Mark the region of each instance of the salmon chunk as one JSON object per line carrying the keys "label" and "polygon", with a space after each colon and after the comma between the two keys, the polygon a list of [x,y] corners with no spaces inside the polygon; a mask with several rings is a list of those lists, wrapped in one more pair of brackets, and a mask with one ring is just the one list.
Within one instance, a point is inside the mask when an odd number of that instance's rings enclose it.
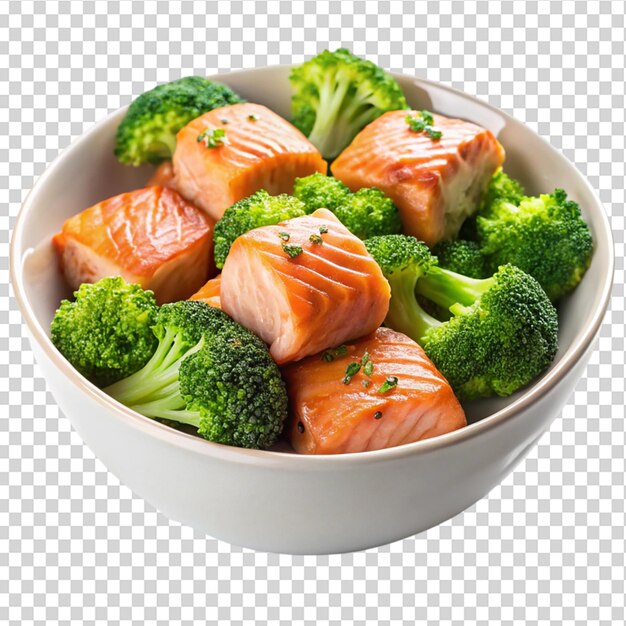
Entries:
{"label": "salmon chunk", "polygon": [[466,121],[433,115],[434,129],[441,132],[440,139],[432,139],[426,132],[414,132],[406,121],[407,115],[418,116],[418,111],[392,111],[384,114],[364,128],[332,164],[332,173],[353,191],[366,187],[377,186],[398,205],[405,233],[416,237],[431,246],[443,239],[455,238],[464,220],[478,209],[481,198],[492,176],[504,160],[504,149],[490,131]]}
{"label": "salmon chunk", "polygon": [[326,164],[319,152],[302,133],[281,117],[264,106],[250,103],[240,103],[212,110],[195,119],[179,131],[173,161],[177,190],[186,198],[208,213],[214,220],[218,220],[229,206],[262,188],[272,195],[292,192],[295,178],[318,172],[326,173]]}
{"label": "salmon chunk", "polygon": [[217,276],[211,279],[195,293],[188,300],[197,300],[205,302],[207,304],[216,308],[221,308],[220,298],[221,280],[221,274],[218,274]]}
{"label": "salmon chunk", "polygon": [[172,163],[171,161],[164,161],[156,168],[153,174],[145,186],[164,186],[176,190],[176,186],[174,173]]}
{"label": "salmon chunk", "polygon": [[259,335],[270,347],[270,353],[278,364],[296,360],[373,331],[383,322],[389,307],[390,288],[379,267],[368,253],[362,241],[352,234],[327,209],[319,209],[312,214],[252,230],[236,239],[223,266],[220,298],[223,310],[240,323]]}
{"label": "salmon chunk", "polygon": [[[349,344],[283,367],[282,372],[289,392],[291,417],[286,431],[294,449],[301,454],[332,454],[362,452],[392,447],[433,437],[456,430],[466,425],[465,414],[447,381],[428,358],[420,346],[407,336],[387,328],[379,328],[374,333]],[[351,364],[359,364],[358,372],[346,379]]]}
{"label": "salmon chunk", "polygon": [[159,303],[186,299],[203,285],[214,271],[212,233],[213,224],[206,214],[184,200],[174,191],[164,187],[154,186],[122,194],[103,201],[68,219],[53,240],[66,281],[75,290],[83,282],[92,283],[106,276],[121,276],[129,282],[140,284],[143,288],[153,290]]}

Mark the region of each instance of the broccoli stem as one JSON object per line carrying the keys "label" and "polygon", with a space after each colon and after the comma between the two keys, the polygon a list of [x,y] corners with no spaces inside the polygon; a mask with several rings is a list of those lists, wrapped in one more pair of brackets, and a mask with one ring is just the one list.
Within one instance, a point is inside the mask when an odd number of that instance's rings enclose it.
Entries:
{"label": "broccoli stem", "polygon": [[192,426],[198,429],[201,423],[201,417],[199,413],[185,410],[183,405],[183,409],[170,409],[157,402],[142,404],[129,407],[135,411],[150,418],[165,419]]}
{"label": "broccoli stem", "polygon": [[483,279],[475,279],[435,266],[424,276],[417,281],[416,292],[435,303],[448,309],[457,305],[470,306],[495,283],[493,278]]}
{"label": "broccoli stem", "polygon": [[143,368],[131,375],[105,388],[106,393],[127,406],[134,406],[148,402],[157,401],[168,396],[178,386],[178,375],[180,364],[185,358],[201,349],[204,344],[204,337],[191,349],[185,349],[185,343],[181,335],[174,330],[167,329],[153,356]]}
{"label": "broccoli stem", "polygon": [[337,123],[338,118],[344,117],[343,110],[344,100],[350,86],[350,80],[337,80],[336,75],[330,74],[325,79],[319,91],[319,104],[317,108],[315,122],[308,139],[316,145],[322,154],[335,156],[351,137],[352,125],[347,118],[344,124],[337,124],[336,128],[343,128],[343,133],[329,133],[329,129]]}
{"label": "broccoli stem", "polygon": [[407,335],[419,343],[427,333],[431,329],[441,325],[441,322],[424,311],[415,298],[415,290],[417,279],[411,269],[392,273],[388,277],[392,293],[389,311],[385,321],[386,325]]}

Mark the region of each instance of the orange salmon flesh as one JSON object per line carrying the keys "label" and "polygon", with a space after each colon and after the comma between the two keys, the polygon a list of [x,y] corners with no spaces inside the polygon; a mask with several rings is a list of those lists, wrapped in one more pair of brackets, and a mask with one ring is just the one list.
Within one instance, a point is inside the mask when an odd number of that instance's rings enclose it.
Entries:
{"label": "orange salmon flesh", "polygon": [[[337,454],[369,451],[392,447],[425,439],[453,431],[466,425],[465,413],[448,383],[425,354],[421,347],[407,336],[387,328],[380,328],[371,334],[347,345],[345,356],[336,356],[328,362],[323,353],[283,367],[282,372],[287,384],[290,401],[290,421],[285,430],[294,449],[301,454]],[[366,375],[362,366],[347,384],[343,383],[349,363],[361,362],[367,352],[372,365],[371,375]],[[384,393],[379,390],[390,376],[397,377],[397,384]],[[337,353],[329,350],[330,356]]]}
{"label": "orange salmon flesh", "polygon": [[332,174],[354,191],[364,187],[377,187],[390,197],[398,207],[405,234],[412,235],[431,246],[441,240],[455,237],[463,221],[477,210],[483,194],[492,176],[504,160],[504,149],[490,131],[465,121],[433,114],[434,128],[443,132],[440,140],[432,140],[425,132],[412,132],[406,120],[407,115],[415,116],[420,112],[403,110],[385,113],[363,129],[331,165]]}
{"label": "orange salmon flesh", "polygon": [[278,364],[296,360],[373,331],[383,322],[389,308],[390,288],[379,267],[367,251],[362,241],[348,231],[330,211],[321,208],[311,215],[296,218],[274,225],[255,229],[235,239],[223,268],[220,298],[223,310],[240,323],[259,335],[270,347],[270,353]]}

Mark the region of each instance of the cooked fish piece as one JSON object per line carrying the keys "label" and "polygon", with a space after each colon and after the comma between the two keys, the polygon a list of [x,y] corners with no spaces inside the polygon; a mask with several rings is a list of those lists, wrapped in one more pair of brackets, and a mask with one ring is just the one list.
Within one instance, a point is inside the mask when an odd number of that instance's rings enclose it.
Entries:
{"label": "cooked fish piece", "polygon": [[221,274],[218,274],[217,276],[211,279],[195,293],[188,300],[197,300],[202,301],[216,308],[221,308],[220,298],[221,282]]}
{"label": "cooked fish piece", "polygon": [[407,115],[418,116],[418,111],[392,111],[384,114],[364,128],[331,165],[332,173],[353,191],[366,187],[377,186],[398,205],[405,233],[412,235],[431,246],[441,240],[455,237],[463,221],[477,210],[482,196],[493,174],[504,162],[504,149],[490,131],[463,120],[433,114],[434,128],[443,134],[437,141],[424,132],[413,132],[406,120]]}
{"label": "cooked fish piece", "polygon": [[269,344],[272,357],[279,364],[297,360],[343,342],[371,332],[383,322],[389,307],[390,288],[379,267],[366,250],[362,241],[348,231],[329,210],[319,209],[312,214],[252,230],[235,240],[223,267],[220,297],[223,310],[240,323],[253,331]]}
{"label": "cooked fish piece", "polygon": [[170,161],[164,161],[156,168],[152,176],[147,182],[146,186],[164,186],[176,190],[176,185],[172,162]]}
{"label": "cooked fish piece", "polygon": [[[420,346],[407,336],[387,328],[379,328],[373,333],[341,348],[312,356],[281,368],[288,389],[291,415],[286,431],[294,449],[301,454],[332,454],[361,452],[392,447],[433,437],[459,429],[466,425],[465,414],[447,381],[428,358]],[[346,384],[346,372],[351,363],[362,364],[359,370]],[[370,373],[366,362],[372,363]]]}
{"label": "cooked fish piece", "polygon": [[207,212],[213,219],[218,220],[229,206],[262,188],[272,195],[292,192],[295,178],[306,176],[315,172],[326,172],[327,167],[319,152],[301,132],[281,117],[264,106],[250,103],[240,103],[212,110],[195,119],[178,132],[173,161],[177,189],[185,197]]}
{"label": "cooked fish piece", "polygon": [[185,299],[195,292],[215,271],[213,257],[213,223],[205,213],[186,201],[176,192],[166,187],[154,186],[121,194],[103,201],[68,219],[53,240],[64,275],[71,288],[76,289],[83,282],[92,283],[106,276],[121,276],[128,281],[154,291],[157,301],[161,303]]}

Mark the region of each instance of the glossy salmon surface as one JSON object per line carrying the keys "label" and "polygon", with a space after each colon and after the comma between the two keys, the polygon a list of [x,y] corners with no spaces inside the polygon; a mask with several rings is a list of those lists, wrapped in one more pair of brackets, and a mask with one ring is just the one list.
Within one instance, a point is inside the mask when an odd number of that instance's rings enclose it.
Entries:
{"label": "glossy salmon surface", "polygon": [[[319,152],[301,132],[284,119],[264,106],[250,103],[240,103],[212,110],[195,119],[179,131],[173,161],[177,190],[186,198],[208,213],[215,220],[219,219],[229,206],[262,188],[272,195],[292,192],[295,178],[318,172],[326,173],[326,164]],[[211,141],[216,130],[225,134]]]}
{"label": "glossy salmon surface", "polygon": [[[387,328],[379,328],[373,333],[341,348],[312,356],[281,368],[287,385],[290,401],[290,421],[285,430],[294,449],[301,454],[334,454],[360,452],[388,448],[429,438],[456,430],[466,425],[465,414],[448,383],[425,354],[421,347],[407,336]],[[346,372],[349,364],[371,362],[370,376],[366,374],[367,366],[363,364],[346,384]],[[397,379],[397,383],[386,390],[383,386],[390,377]]]}
{"label": "glossy salmon surface", "polygon": [[177,192],[165,187],[153,186],[118,195],[103,201],[68,219],[53,240],[66,281],[75,290],[83,282],[94,282],[106,276],[121,276],[129,282],[140,284],[144,289],[153,289],[158,302],[168,302],[187,298],[201,287],[214,272],[212,232],[214,223],[202,211],[186,201]]}
{"label": "glossy salmon surface", "polygon": [[221,274],[218,274],[217,276],[211,279],[189,298],[189,300],[197,300],[202,301],[216,308],[221,308],[220,298],[221,282]]}
{"label": "glossy salmon surface", "polygon": [[379,267],[366,250],[362,241],[352,234],[327,209],[319,209],[310,215],[296,218],[274,225],[254,229],[236,239],[223,266],[220,298],[223,310],[240,323],[259,335],[270,347],[271,355],[279,364],[297,360],[348,340],[370,333],[383,322],[389,307],[390,288]]}
{"label": "glossy salmon surface", "polygon": [[366,187],[377,186],[398,205],[405,233],[422,240],[430,247],[440,240],[455,237],[463,221],[477,210],[483,194],[492,176],[504,160],[504,149],[490,131],[463,120],[434,115],[434,128],[442,133],[439,140],[431,139],[425,132],[413,132],[406,120],[407,115],[418,116],[418,111],[392,111],[384,114],[364,128],[331,165],[332,174],[342,181],[353,191]]}

